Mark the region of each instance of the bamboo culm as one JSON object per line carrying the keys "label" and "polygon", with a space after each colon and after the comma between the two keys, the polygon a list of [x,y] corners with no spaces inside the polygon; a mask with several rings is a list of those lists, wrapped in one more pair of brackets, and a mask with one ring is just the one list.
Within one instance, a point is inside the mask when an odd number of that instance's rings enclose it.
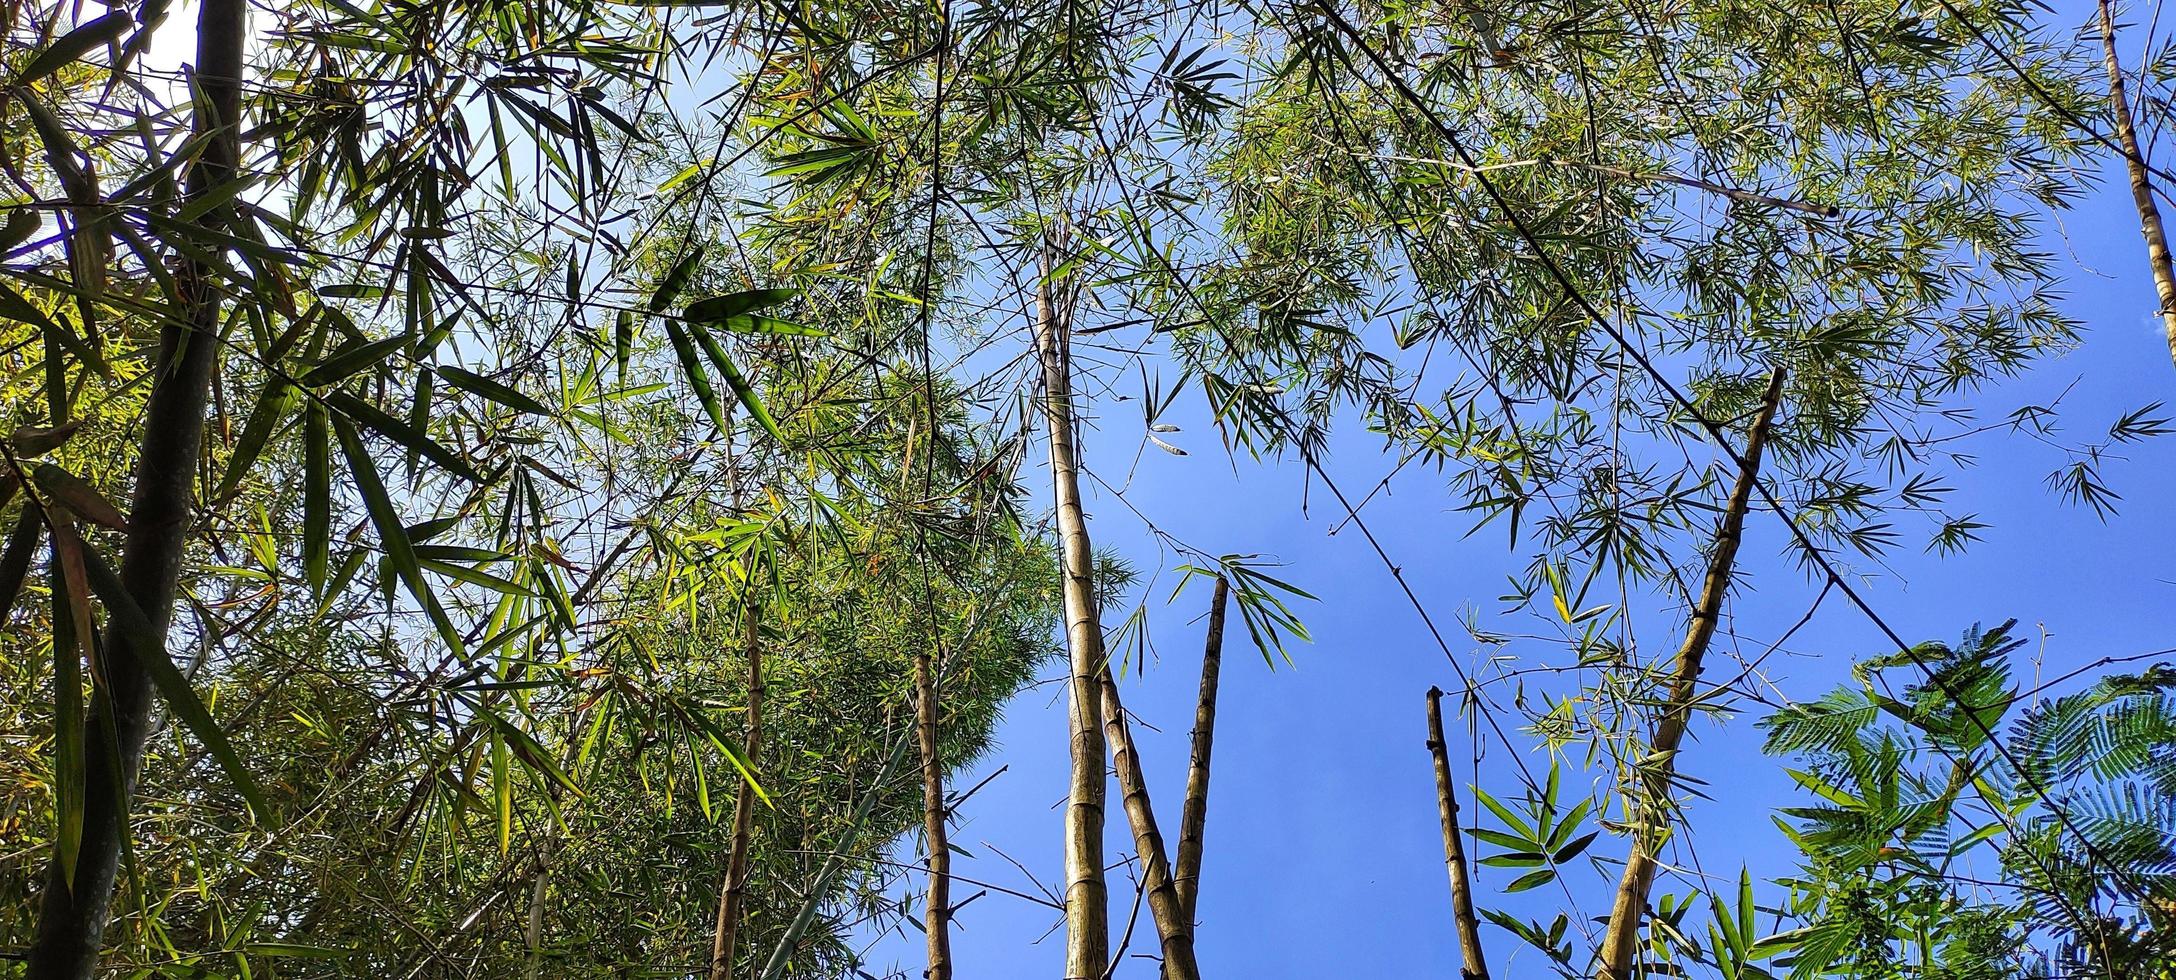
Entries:
{"label": "bamboo culm", "polygon": [[914,667],[918,737],[922,768],[924,797],[924,828],[928,867],[928,886],[925,919],[928,964],[924,975],[931,980],[951,980],[952,968],[949,935],[950,912],[950,860],[943,769],[938,740],[939,705],[932,661],[927,649],[916,653]]}
{"label": "bamboo culm", "polygon": [[1068,715],[1070,775],[1065,824],[1066,980],[1105,980],[1109,958],[1108,915],[1103,843],[1107,771],[1099,671],[1104,661],[1103,637],[1094,584],[1093,554],[1080,494],[1069,353],[1069,315],[1052,291],[1060,286],[1051,280],[1058,264],[1046,245],[1031,327],[1043,381],[1042,407],[1047,427],[1056,521],[1061,541],[1062,588],[1069,661]]}
{"label": "bamboo culm", "polygon": [[1230,583],[1220,574],[1215,580],[1204,651],[1191,746],[1188,776],[1182,811],[1180,834],[1173,875],[1185,922],[1191,927],[1198,924],[1197,904],[1221,661],[1222,646]]}
{"label": "bamboo culm", "polygon": [[1658,761],[1638,776],[1638,785],[1627,790],[1639,801],[1632,803],[1633,845],[1622,872],[1595,969],[1596,980],[1630,980],[1634,976],[1647,900],[1658,866],[1657,856],[1667,831],[1667,799],[1675,773],[1675,759],[1698,695],[1697,687],[1705,654],[1716,631],[1742,537],[1744,522],[1758,481],[1760,461],[1783,393],[1784,372],[1779,368],[1772,373],[1758,414],[1750,430],[1737,477],[1714,537],[1714,546],[1701,590],[1693,603],[1687,633],[1677,655],[1662,713],[1649,742],[1647,758]]}
{"label": "bamboo culm", "polygon": [[2130,188],[2141,223],[2141,231],[2146,243],[2148,262],[2156,288],[2158,307],[2172,361],[2176,361],[2176,259],[2172,257],[2145,157],[2139,141],[2115,42],[2115,23],[2111,0],[2099,0],[2098,12],[2103,44],[2103,59],[2109,87],[2109,99],[2118,141],[2123,151]]}
{"label": "bamboo culm", "polygon": [[1459,810],[1448,757],[1440,704],[1444,692],[1432,686],[1427,693],[1428,748],[1432,755],[1446,865],[1450,885],[1454,923],[1461,953],[1463,980],[1487,980],[1488,975],[1478,922],[1473,904],[1469,870],[1458,825]]}
{"label": "bamboo culm", "polygon": [[[152,379],[134,474],[134,485],[119,574],[123,588],[143,612],[151,628],[142,649],[164,651],[194,515],[194,483],[201,464],[207,402],[217,368],[223,304],[217,269],[184,253],[177,278],[184,307],[163,329],[148,377]],[[56,855],[49,863],[39,919],[27,966],[27,980],[89,980],[97,971],[127,829],[127,820],[151,725],[153,689],[146,668],[135,660],[129,643],[114,642],[100,647],[105,684],[95,686],[85,730],[112,733],[110,738],[86,739],[82,833],[72,880]],[[203,151],[188,169],[186,197],[208,201],[234,178],[240,156],[241,102],[248,5],[245,0],[202,0],[196,34],[194,133],[205,140]],[[223,227],[228,207],[214,202],[201,223],[215,230]]]}
{"label": "bamboo culm", "polygon": [[[758,803],[753,787],[744,778],[738,786],[725,878],[721,888],[714,931],[709,974],[712,980],[731,980],[739,927],[744,916],[754,811]],[[747,718],[744,747],[749,765],[754,767],[760,751],[764,685],[758,609],[752,602],[746,613],[745,651],[747,662]]]}

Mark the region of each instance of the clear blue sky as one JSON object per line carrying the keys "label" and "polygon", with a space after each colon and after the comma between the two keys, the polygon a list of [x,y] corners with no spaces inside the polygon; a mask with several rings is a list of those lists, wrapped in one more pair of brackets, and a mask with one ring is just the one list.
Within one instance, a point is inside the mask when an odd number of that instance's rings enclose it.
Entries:
{"label": "clear blue sky", "polygon": [[[1299,608],[1317,640],[1271,673],[1233,622],[1224,675],[1196,947],[1205,975],[1229,977],[1456,977],[1457,966],[1423,725],[1422,694],[1431,684],[1455,691],[1458,678],[1368,545],[1350,530],[1329,536],[1340,515],[1318,486],[1312,516],[1302,517],[1299,465],[1231,466],[1200,419],[1198,399],[1173,440],[1193,455],[1143,452],[1126,497],[1166,531],[1210,553],[1265,552],[1290,562],[1289,577],[1322,599]],[[1868,599],[1908,640],[1951,639],[1972,623],[2018,618],[2022,637],[2048,631],[2043,671],[2050,677],[2096,659],[2176,646],[2176,568],[2168,559],[2176,537],[2176,439],[2129,445],[2104,471],[2124,501],[2108,521],[2061,500],[2045,480],[2065,460],[2057,449],[1999,430],[1969,442],[1979,464],[1959,474],[1949,508],[1993,524],[1965,554],[1939,559],[1908,538],[1863,585]],[[1987,422],[2071,388],[2060,404],[2070,442],[2100,441],[2116,417],[2176,393],[2135,217],[2124,184],[2111,173],[2046,245],[2066,260],[2067,312],[2085,323],[2084,346],[1968,400]],[[962,788],[1006,766],[958,815],[955,874],[1034,891],[998,848],[1058,889],[1067,756],[1060,670],[1051,684],[1017,698],[997,734],[1001,747],[954,783]],[[1477,608],[1487,626],[1518,563],[1498,529],[1463,538],[1470,524],[1431,472],[1408,472],[1364,511],[1470,669],[1480,657],[1456,627],[1459,611]],[[1707,873],[1734,880],[1742,863],[1758,878],[1789,872],[1791,853],[1768,817],[1773,807],[1798,800],[1778,763],[1760,756],[1756,705],[1726,725],[1698,721],[1679,766],[1710,783],[1719,802],[1693,804],[1694,847]],[[1157,660],[1125,683],[1128,707],[1162,730],[1139,733],[1161,822],[1176,835],[1207,590],[1197,585],[1169,608],[1170,576],[1149,587]],[[993,892],[961,911],[953,943],[961,976],[1061,976],[1063,943],[1055,911]],[[1785,532],[1773,514],[1750,519],[1732,621],[1753,653],[1796,621],[1820,589],[1781,557]],[[1785,695],[1811,699],[1835,685],[1853,658],[1888,651],[1876,628],[1834,595],[1768,666]],[[1094,541],[1148,570],[1174,564],[1127,506],[1089,487]],[[1141,437],[1136,407],[1105,403],[1090,410],[1111,422],[1088,435],[1087,463],[1122,484]],[[1349,430],[1335,441],[1330,470],[1347,490],[1371,488],[1396,463],[1369,434]],[[1480,901],[1547,919],[1566,901],[1553,885],[1505,900],[1494,892],[1517,872],[1481,869]],[[871,972],[921,976],[921,935],[910,930],[875,945]],[[1541,976],[1539,957],[1493,926],[1483,928],[1497,976]],[[1515,794],[1514,767],[1500,746],[1490,747],[1480,769],[1482,786]],[[1580,919],[1607,913],[1602,877],[1571,872]],[[1643,649],[1673,642],[1681,624],[1659,615],[1639,619]],[[1113,944],[1123,930],[1131,888],[1122,871],[1113,876]],[[1114,860],[1133,849],[1113,792],[1108,850]],[[1157,939],[1144,908],[1130,952],[1154,952]],[[1462,720],[1450,719],[1453,760],[1471,755]],[[1132,959],[1118,977],[1155,977],[1154,960]],[[1622,856],[1625,840],[1605,836],[1590,853]],[[1566,775],[1568,792],[1607,774]]]}

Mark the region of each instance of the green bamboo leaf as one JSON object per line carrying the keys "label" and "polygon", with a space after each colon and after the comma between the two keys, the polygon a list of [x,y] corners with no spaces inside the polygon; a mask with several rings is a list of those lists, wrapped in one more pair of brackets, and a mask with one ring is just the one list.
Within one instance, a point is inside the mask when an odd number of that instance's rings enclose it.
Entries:
{"label": "green bamboo leaf", "polygon": [[490,709],[479,708],[478,712],[504,741],[511,753],[524,764],[579,796],[586,795],[552,759],[549,752],[531,736],[514,723]]}
{"label": "green bamboo leaf", "polygon": [[293,407],[301,394],[293,385],[281,379],[274,378],[267,382],[230,455],[224,476],[213,496],[213,500],[225,500],[236,492],[282,420]]}
{"label": "green bamboo leaf", "polygon": [[267,800],[225,734],[157,640],[150,623],[115,574],[95,550],[85,547],[79,549],[92,590],[108,610],[108,635],[118,638],[149,677],[172,713],[218,762],[258,820],[269,821],[273,815]]}
{"label": "green bamboo leaf", "polygon": [[56,818],[54,849],[64,871],[72,881],[79,854],[84,815],[85,783],[85,723],[81,645],[94,635],[88,604],[89,586],[82,559],[82,544],[70,527],[55,531],[51,583],[53,604],[52,651],[54,663],[55,714],[54,771]]}
{"label": "green bamboo leaf", "polygon": [[1505,893],[1515,893],[1541,886],[1555,880],[1557,872],[1548,868],[1543,868],[1523,875],[1516,879],[1504,888]]}
{"label": "green bamboo leaf", "polygon": [[740,402],[763,429],[782,445],[786,442],[784,435],[763,404],[751,385],[726,356],[715,337],[699,325],[694,325],[694,330],[708,357],[724,377]]}
{"label": "green bamboo leaf", "polygon": [[115,9],[63,35],[29,61],[13,83],[18,86],[24,86],[74,63],[92,51],[117,39],[132,26],[133,22],[125,10]]}
{"label": "green bamboo leaf", "polygon": [[43,527],[37,508],[25,506],[20,512],[13,528],[10,533],[4,550],[0,550],[0,622],[5,622],[27,579]]}
{"label": "green bamboo leaf", "polygon": [[722,406],[703,366],[702,361],[685,329],[673,321],[667,320],[664,325],[670,342],[690,384],[695,390],[704,409],[720,432],[729,431],[729,425]]}
{"label": "green bamboo leaf", "polygon": [[423,574],[406,529],[399,519],[371,455],[348,419],[336,415],[331,420],[350,468],[352,477],[372,522],[377,527],[386,558],[457,658],[465,659],[463,641]]}
{"label": "green bamboo leaf", "polygon": [[413,341],[412,336],[405,334],[376,341],[352,343],[333,352],[299,379],[302,384],[311,387],[321,387],[335,383],[366,369],[380,365]]}
{"label": "green bamboo leaf", "polygon": [[688,254],[680,258],[655,289],[649,303],[648,309],[654,313],[662,313],[672,304],[691,281],[706,251],[706,246],[697,246]]}
{"label": "green bamboo leaf", "polygon": [[436,369],[439,376],[455,387],[522,412],[548,417],[555,416],[555,412],[543,404],[511,387],[479,374],[452,366],[441,366]]}
{"label": "green bamboo leaf", "polygon": [[1541,843],[1539,836],[1532,826],[1479,787],[1473,787],[1476,798],[1505,824],[1524,837],[1527,842],[1537,845]]}
{"label": "green bamboo leaf", "polygon": [[325,586],[329,563],[331,532],[331,477],[329,412],[322,404],[313,400],[305,406],[304,426],[303,555],[305,578],[313,593],[322,599],[326,594]]}
{"label": "green bamboo leaf", "polygon": [[678,714],[701,733],[735,768],[747,784],[767,806],[774,806],[767,792],[757,778],[738,740],[728,734],[706,715],[700,706],[677,704]]}
{"label": "green bamboo leaf", "polygon": [[337,418],[361,424],[415,451],[447,471],[475,483],[483,483],[484,479],[465,458],[440,444],[407,423],[397,419],[349,392],[336,390],[324,395],[325,404],[338,411]]}
{"label": "green bamboo leaf", "polygon": [[690,304],[684,310],[684,318],[690,322],[710,326],[722,325],[729,320],[757,310],[787,302],[798,296],[801,290],[793,288],[775,288],[743,291],[706,298]]}

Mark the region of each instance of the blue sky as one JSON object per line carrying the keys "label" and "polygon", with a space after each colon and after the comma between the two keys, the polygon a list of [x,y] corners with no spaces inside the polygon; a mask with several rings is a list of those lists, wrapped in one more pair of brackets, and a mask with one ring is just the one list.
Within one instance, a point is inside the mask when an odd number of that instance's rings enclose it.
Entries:
{"label": "blue sky", "polygon": [[[1432,684],[1456,691],[1459,680],[1380,561],[1356,532],[1328,534],[1341,516],[1319,487],[1303,517],[1299,464],[1231,465],[1207,429],[1179,418],[1185,431],[1165,437],[1193,454],[1141,453],[1126,499],[1173,536],[1209,553],[1267,553],[1288,562],[1287,577],[1321,598],[1299,608],[1315,639],[1272,673],[1247,645],[1234,617],[1224,676],[1196,943],[1205,974],[1272,978],[1456,976],[1457,966],[1423,725],[1422,694]],[[1881,566],[1861,565],[1863,594],[1908,640],[1953,639],[1969,625],[2016,618],[2050,678],[2104,656],[2130,656],[2173,646],[2176,521],[2161,503],[2176,496],[2176,440],[2123,446],[2104,474],[2124,499],[2108,520],[2060,499],[2046,479],[2065,459],[2054,447],[1999,429],[1968,442],[1977,463],[1957,474],[1949,509],[1992,524],[1963,555],[1933,556],[1908,539]],[[2084,323],[2084,345],[1967,400],[1985,422],[2060,395],[2064,442],[2104,441],[2109,423],[2176,390],[2128,190],[2112,171],[2045,245],[2065,260],[2066,312]],[[1034,892],[1003,851],[1057,888],[1066,772],[1062,686],[1054,682],[1020,696],[1006,713],[995,752],[954,781],[965,787],[1004,767],[959,813],[955,874]],[[1471,672],[1482,656],[1456,626],[1462,610],[1514,631],[1520,622],[1491,619],[1517,562],[1496,528],[1474,535],[1435,475],[1415,468],[1363,512]],[[1759,754],[1758,704],[1726,724],[1700,721],[1679,765],[1710,784],[1717,803],[1693,803],[1693,849],[1706,873],[1734,881],[1742,864],[1758,878],[1789,872],[1792,855],[1768,813],[1797,800],[1778,763]],[[1207,590],[1197,586],[1168,608],[1169,575],[1147,588],[1156,656],[1125,684],[1128,707],[1160,730],[1139,733],[1161,821],[1174,834],[1181,797]],[[961,911],[953,944],[962,976],[1060,976],[1063,942],[1053,910],[993,892]],[[1772,514],[1751,517],[1730,624],[1754,653],[1802,616],[1820,588],[1782,557],[1785,530]],[[1811,699],[1835,685],[1854,658],[1888,651],[1879,630],[1835,594],[1767,666],[1782,694]],[[1177,564],[1127,506],[1092,484],[1087,488],[1094,541],[1148,571]],[[1092,406],[1085,460],[1114,485],[1124,483],[1141,438],[1134,405]],[[1327,464],[1340,485],[1365,492],[1396,464],[1374,436],[1347,430]],[[1517,872],[1481,869],[1479,902],[1546,919],[1567,902],[1553,885],[1506,900],[1494,893]],[[874,945],[871,972],[920,976],[921,935],[910,930]],[[1496,928],[1484,927],[1497,976],[1540,976],[1539,957]],[[1608,896],[1601,875],[1570,873],[1576,920],[1606,913]],[[1480,763],[1483,788],[1515,793],[1514,762],[1495,744]],[[1645,650],[1674,641],[1682,620],[1643,614],[1637,627]],[[1451,751],[1468,812],[1471,742],[1452,718]],[[1114,875],[1113,943],[1123,931],[1131,889],[1122,871]],[[1114,860],[1133,849],[1113,796],[1109,851]],[[1155,933],[1144,908],[1130,952],[1154,951]],[[1155,961],[1136,957],[1117,976],[1155,977]],[[1625,840],[1604,836],[1590,853],[1621,856]],[[1566,791],[1593,789],[1592,777],[1566,773]],[[2021,659],[2018,677],[2030,683],[2035,667]]]}

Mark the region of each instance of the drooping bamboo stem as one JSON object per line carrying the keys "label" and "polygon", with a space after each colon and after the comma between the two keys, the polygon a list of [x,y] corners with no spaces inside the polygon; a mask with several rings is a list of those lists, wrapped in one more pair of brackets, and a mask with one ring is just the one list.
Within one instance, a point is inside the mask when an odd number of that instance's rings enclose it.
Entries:
{"label": "drooping bamboo stem", "polygon": [[1064,285],[1050,281],[1058,263],[1045,248],[1031,326],[1044,384],[1042,407],[1047,426],[1057,526],[1060,532],[1063,593],[1070,670],[1068,710],[1071,773],[1065,823],[1067,952],[1065,980],[1103,980],[1109,959],[1107,888],[1104,874],[1105,744],[1098,668],[1104,663],[1103,637],[1094,584],[1093,555],[1080,495],[1069,347],[1069,313],[1053,294]]}
{"label": "drooping bamboo stem", "polygon": [[1597,980],[1632,980],[1637,956],[1641,927],[1667,826],[1667,798],[1675,773],[1676,755],[1698,696],[1697,686],[1704,658],[1718,625],[1751,499],[1757,486],[1761,456],[1782,397],[1784,371],[1775,369],[1740,460],[1740,469],[1714,537],[1713,549],[1701,591],[1694,601],[1687,632],[1676,658],[1666,701],[1651,738],[1647,758],[1655,761],[1642,774],[1636,792],[1642,801],[1632,803],[1633,845],[1620,879],[1596,967]]}
{"label": "drooping bamboo stem", "polygon": [[[163,651],[169,631],[194,511],[194,482],[201,463],[206,404],[217,365],[223,305],[218,271],[204,261],[184,254],[178,281],[184,307],[164,329],[148,375],[152,380],[134,474],[134,487],[118,577],[149,623],[148,650]],[[87,980],[96,972],[126,834],[126,822],[150,726],[153,691],[149,676],[125,643],[111,643],[101,650],[104,684],[95,686],[85,731],[111,733],[111,738],[86,738],[82,835],[71,880],[57,855],[49,864],[36,936],[28,958],[28,980]],[[192,125],[205,146],[188,171],[186,197],[213,203],[202,224],[219,229],[228,210],[211,198],[233,180],[240,156],[239,141],[247,0],[202,0],[199,16],[194,80],[199,94]]]}
{"label": "drooping bamboo stem", "polygon": [[[720,893],[711,952],[710,977],[714,980],[731,980],[738,930],[744,915],[754,812],[758,802],[752,785],[744,778],[738,786],[725,878]],[[764,687],[758,609],[752,602],[746,613],[745,651],[747,660],[747,716],[743,750],[751,767],[755,764],[760,750]]]}
{"label": "drooping bamboo stem", "polygon": [[1105,727],[1122,796],[1122,805],[1132,831],[1142,870],[1146,901],[1158,932],[1163,958],[1162,975],[1168,980],[1199,980],[1199,971],[1195,959],[1191,924],[1178,895],[1154,813],[1139,752],[1132,738],[1114,676],[1107,663],[1101,666],[1099,678]]}
{"label": "drooping bamboo stem", "polygon": [[1191,734],[1190,762],[1173,876],[1185,922],[1191,927],[1196,924],[1199,883],[1224,628],[1229,589],[1228,581],[1220,574],[1215,580],[1204,651],[1194,727]]}
{"label": "drooping bamboo stem", "polygon": [[2103,39],[2104,65],[2109,85],[2109,98],[2118,140],[2123,150],[2130,188],[2139,217],[2159,303],[2158,313],[2162,320],[2172,360],[2176,360],[2176,261],[2172,256],[2149,176],[2148,165],[2138,139],[2125,81],[2115,45],[2115,25],[2111,0],[2099,0],[2099,20]]}
{"label": "drooping bamboo stem", "polygon": [[918,651],[914,663],[919,746],[923,775],[925,830],[928,868],[928,885],[925,921],[928,961],[925,976],[932,980],[950,980],[952,973],[949,933],[950,913],[950,865],[943,769],[938,740],[939,705],[930,654],[926,650]]}
{"label": "drooping bamboo stem", "polygon": [[1461,976],[1466,980],[1487,980],[1488,975],[1478,922],[1472,901],[1469,872],[1458,824],[1459,812],[1443,728],[1440,702],[1444,692],[1432,686],[1427,693],[1428,746],[1433,759],[1446,866],[1450,884],[1454,919],[1462,960]]}

